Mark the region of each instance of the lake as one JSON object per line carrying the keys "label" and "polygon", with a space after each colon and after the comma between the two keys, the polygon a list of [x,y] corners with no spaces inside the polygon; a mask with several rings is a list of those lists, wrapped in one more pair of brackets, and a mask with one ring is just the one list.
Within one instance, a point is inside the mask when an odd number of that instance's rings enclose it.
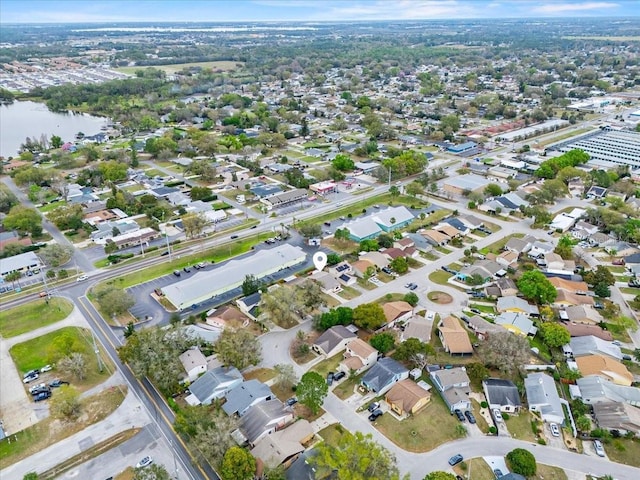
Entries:
{"label": "lake", "polygon": [[102,127],[107,125],[109,119],[71,112],[67,113],[54,113],[48,110],[45,104],[28,101],[16,101],[9,105],[0,105],[0,155],[5,157],[16,156],[22,143],[29,137],[38,139],[44,133],[49,139],[53,135],[59,135],[64,142],[75,140],[75,136],[78,132],[82,132],[86,135],[93,135],[100,132]]}

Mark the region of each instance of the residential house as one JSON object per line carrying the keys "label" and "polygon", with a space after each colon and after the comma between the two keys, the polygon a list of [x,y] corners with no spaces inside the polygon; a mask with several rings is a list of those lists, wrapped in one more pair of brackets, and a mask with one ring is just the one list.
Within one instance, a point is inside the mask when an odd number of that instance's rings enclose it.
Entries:
{"label": "residential house", "polygon": [[625,435],[628,431],[636,436],[640,435],[640,408],[625,403],[611,402],[604,402],[602,403],[597,403],[593,405],[594,417],[599,428],[610,430],[617,430],[621,435]]}
{"label": "residential house", "polygon": [[569,332],[572,337],[579,337],[592,335],[606,341],[612,341],[613,337],[609,331],[603,330],[600,326],[596,325],[592,325],[579,323],[569,322],[563,322],[562,324]]}
{"label": "residential house", "polygon": [[451,239],[457,238],[462,236],[462,233],[451,225],[447,223],[443,223],[434,227],[433,229],[445,235]]}
{"label": "residential house", "polygon": [[378,356],[378,351],[368,343],[358,338],[352,340],[347,344],[345,353],[344,354],[344,360],[339,364],[338,369],[348,374],[354,373],[359,374],[371,367],[377,360]]}
{"label": "residential house", "polygon": [[443,369],[430,372],[430,375],[435,385],[450,411],[451,412],[457,409],[462,411],[467,410],[471,410],[471,403],[469,395],[471,393],[470,380],[464,367],[458,367],[450,369]]}
{"label": "residential house", "polygon": [[392,411],[401,416],[418,413],[422,409],[430,402],[431,396],[430,392],[410,379],[405,379],[395,384],[385,395],[385,400]]}
{"label": "residential house", "polygon": [[463,320],[465,320],[468,326],[480,339],[485,340],[492,334],[504,332],[506,330],[502,326],[489,322],[479,315],[475,315],[471,317],[463,316]]}
{"label": "residential house", "polygon": [[344,274],[350,275],[354,272],[351,266],[348,262],[344,261],[329,267],[328,270],[329,273],[334,276],[337,277]]}
{"label": "residential house", "polygon": [[392,388],[392,386],[400,381],[408,378],[409,374],[409,370],[392,358],[385,357],[376,362],[364,375],[361,380],[362,386],[368,390],[372,391],[378,395],[382,395]]}
{"label": "residential house", "polygon": [[622,360],[623,356],[620,347],[608,341],[603,340],[595,336],[584,336],[580,337],[575,337],[570,340],[570,346],[575,358],[582,356],[597,354],[606,356],[618,360]]}
{"label": "residential house", "polygon": [[592,186],[587,192],[587,198],[603,198],[605,197],[607,193],[607,189],[603,187],[597,186]]}
{"label": "residential house", "polygon": [[[505,251],[497,255],[493,260],[500,265],[505,268],[510,268],[508,267],[516,266],[518,261],[519,255],[515,252],[509,251]],[[491,259],[488,255],[487,258]]]}
{"label": "residential house", "polygon": [[261,382],[255,379],[253,380],[248,380],[236,386],[227,393],[226,397],[227,401],[221,405],[227,415],[232,415],[237,414],[240,418],[253,406],[261,402],[265,402],[275,397],[268,386]]}
{"label": "residential house", "polygon": [[341,352],[346,349],[348,343],[355,339],[356,335],[344,326],[340,325],[336,325],[328,329],[319,337],[315,341],[312,346],[313,350],[325,357],[329,358]]}
{"label": "residential house", "polygon": [[364,260],[369,261],[373,263],[377,269],[381,269],[389,266],[390,262],[386,256],[379,252],[366,252],[359,254],[359,260]]}
{"label": "residential house", "polygon": [[[572,306],[585,305],[594,305],[593,298],[588,295],[579,295],[576,293],[572,293],[565,290],[558,290],[558,294],[556,298],[553,302],[553,307],[563,307],[568,308]],[[568,317],[563,320],[569,320]],[[560,316],[562,319],[562,312]]]}
{"label": "residential house", "polygon": [[626,257],[640,252],[640,251],[637,247],[626,242],[613,240],[609,241],[602,245],[605,251],[611,255],[616,255],[622,257]]}
{"label": "residential house", "polygon": [[265,466],[269,468],[275,468],[282,465],[286,468],[292,464],[305,449],[305,445],[311,441],[314,435],[313,428],[307,420],[301,419],[286,428],[271,433],[257,441],[251,453],[256,459],[260,459]]}
{"label": "residential house", "polygon": [[591,375],[581,378],[576,381],[580,391],[580,396],[585,403],[592,405],[597,403],[614,402],[626,403],[640,408],[640,389],[616,384],[598,375]]}
{"label": "residential house", "polygon": [[599,231],[598,227],[591,224],[587,222],[581,220],[576,223],[571,233],[573,237],[582,240],[587,240],[593,235]]}
{"label": "residential house", "polygon": [[116,221],[109,221],[100,223],[94,226],[98,229],[90,234],[93,241],[98,244],[105,244],[107,240],[120,235],[133,232],[140,230],[140,227],[134,219],[123,219]]}
{"label": "residential house", "polygon": [[425,237],[419,233],[409,233],[406,238],[410,238],[414,244],[414,246],[418,251],[425,252],[430,252],[433,248],[433,244],[429,243]]}
{"label": "residential house", "polygon": [[413,307],[405,301],[395,301],[391,302],[388,302],[382,305],[382,307],[387,322],[384,328],[392,328],[396,323],[408,320],[413,314]]}
{"label": "residential house", "polygon": [[236,300],[236,304],[241,311],[252,318],[255,318],[255,314],[257,313],[257,308],[261,301],[261,292],[258,291],[254,293],[238,299]]}
{"label": "residential house", "polygon": [[510,312],[504,312],[497,316],[494,324],[500,325],[515,334],[526,336],[528,335],[535,336],[537,329],[534,325],[533,321],[528,318],[529,317],[520,313]]}
{"label": "residential house", "polygon": [[477,275],[483,278],[485,283],[495,277],[504,277],[507,273],[504,267],[497,262],[487,259],[477,261],[472,265],[464,268],[455,276],[463,280]]}
{"label": "residential house", "polygon": [[524,383],[529,410],[540,413],[542,417],[543,421],[562,425],[564,422],[564,412],[562,406],[563,402],[559,397],[555,382],[552,377],[545,373],[530,373],[525,379]]}
{"label": "residential house", "polygon": [[197,346],[182,353],[179,357],[180,362],[181,362],[186,373],[186,378],[189,382],[193,382],[200,375],[207,371],[207,363],[206,358]]}
{"label": "residential house", "polygon": [[518,255],[529,252],[533,245],[536,240],[535,237],[527,236],[523,238],[511,237],[504,246],[505,250],[511,251],[517,253]]}
{"label": "residential house", "polygon": [[516,285],[515,281],[507,277],[503,277],[496,280],[495,285],[498,287],[501,297],[514,296],[518,294],[519,290]]}
{"label": "residential house", "polygon": [[424,343],[429,343],[431,338],[432,322],[421,316],[413,315],[407,321],[404,326],[404,330],[401,331],[400,336],[401,341],[404,341],[410,338],[416,338]]}
{"label": "residential house", "polygon": [[458,215],[457,219],[467,226],[470,230],[474,230],[484,226],[484,221],[472,215],[464,214],[462,215]]}
{"label": "residential house", "polygon": [[516,385],[510,380],[495,378],[490,378],[482,381],[483,389],[490,409],[498,409],[502,412],[511,413],[517,413],[522,406],[518,389]]}
{"label": "residential house", "polygon": [[607,234],[600,232],[598,232],[593,234],[588,238],[588,242],[591,246],[598,247],[614,239]]}
{"label": "residential house", "polygon": [[228,392],[242,383],[243,379],[242,374],[234,367],[223,367],[219,366],[208,370],[201,376],[196,379],[189,387],[190,394],[186,398],[187,403],[191,405],[208,405],[214,400],[224,398]]}
{"label": "residential house", "polygon": [[439,337],[446,352],[450,353],[452,355],[458,355],[473,354],[473,349],[468,334],[458,319],[452,316],[448,316],[440,321],[438,328]]}
{"label": "residential house", "polygon": [[323,293],[336,293],[341,292],[342,288],[341,284],[338,279],[328,272],[315,270],[312,274],[308,277],[317,282],[320,286]]}
{"label": "residential house", "polygon": [[496,308],[499,313],[508,312],[519,313],[528,316],[539,316],[539,311],[537,306],[528,303],[525,299],[516,296],[498,297]]}
{"label": "residential house", "polygon": [[239,427],[239,432],[233,436],[240,440],[240,444],[248,443],[253,446],[266,436],[278,430],[282,429],[289,423],[293,421],[294,417],[293,409],[284,405],[279,399],[275,398],[269,400],[263,401],[250,407],[242,418]]}
{"label": "residential house", "polygon": [[[455,233],[458,237],[459,235],[466,236],[471,232],[471,228],[465,223],[457,217],[451,217],[443,220],[443,224],[446,224],[452,227],[457,231]],[[438,230],[443,231],[437,227],[435,228]],[[449,234],[446,230],[443,232]],[[453,231],[450,233],[454,233]]]}
{"label": "residential house", "polygon": [[[558,312],[561,320],[574,323],[581,323],[595,325],[603,321],[602,316],[595,309],[588,305],[571,305],[565,307],[565,309]],[[582,301],[582,295],[575,295],[577,301]],[[569,302],[565,295],[564,302]],[[556,303],[559,301],[556,298]]]}
{"label": "residential house", "polygon": [[585,377],[591,375],[598,375],[618,385],[630,386],[634,380],[633,376],[629,371],[626,366],[619,361],[604,355],[597,354],[593,355],[578,356],[575,360],[581,374]]}
{"label": "residential house", "polygon": [[352,269],[355,276],[360,278],[364,278],[367,274],[368,269],[372,267],[374,272],[376,271],[376,267],[374,263],[368,260],[360,259],[351,263]]}
{"label": "residential house", "polygon": [[413,239],[407,236],[408,237],[404,237],[399,240],[395,240],[393,244],[393,247],[398,249],[403,250],[410,248],[415,248],[415,243]]}
{"label": "residential house", "polygon": [[589,290],[587,283],[582,281],[575,281],[563,279],[559,277],[549,277],[548,279],[551,284],[558,290],[564,290],[571,293],[575,293],[579,292],[583,293]]}
{"label": "residential house", "polygon": [[553,252],[554,248],[555,248],[553,244],[543,241],[534,241],[528,253],[529,257],[534,258],[539,258],[543,257],[546,253]]}
{"label": "residential house", "polygon": [[450,242],[451,238],[447,235],[435,230],[432,229],[420,231],[420,233],[428,243],[434,246],[442,246],[446,245]]}

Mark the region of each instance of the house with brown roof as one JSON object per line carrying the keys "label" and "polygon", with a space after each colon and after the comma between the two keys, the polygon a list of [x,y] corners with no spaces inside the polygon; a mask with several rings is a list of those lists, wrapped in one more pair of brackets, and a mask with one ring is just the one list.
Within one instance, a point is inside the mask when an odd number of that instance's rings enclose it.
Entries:
{"label": "house with brown roof", "polygon": [[404,379],[395,384],[385,395],[385,400],[389,405],[390,409],[400,416],[417,413],[427,405],[430,401],[431,393],[410,379]]}
{"label": "house with brown roof", "polygon": [[610,332],[602,329],[599,325],[592,325],[580,323],[570,322],[562,322],[561,324],[569,331],[571,337],[594,336],[603,340],[612,342],[613,338]]}
{"label": "house with brown roof", "polygon": [[94,225],[105,222],[118,219],[120,217],[111,210],[109,209],[103,209],[95,212],[84,214],[84,221],[89,224]]}
{"label": "house with brown roof", "polygon": [[452,355],[458,355],[473,354],[473,349],[468,334],[457,318],[450,316],[448,316],[441,320],[438,327],[439,337],[446,352],[450,353]]}
{"label": "house with brown roof", "polygon": [[580,323],[596,325],[604,320],[602,317],[593,307],[586,305],[575,305],[571,306],[567,306],[564,310],[559,311],[560,320],[576,323]]}
{"label": "house with brown roof", "polygon": [[447,235],[438,231],[429,229],[431,230],[426,230],[419,233],[432,245],[437,246],[442,246],[446,245],[450,242],[451,238]]}
{"label": "house with brown roof", "polygon": [[377,360],[378,356],[378,351],[368,343],[358,338],[357,338],[348,342],[344,355],[344,360],[338,365],[338,370],[343,371],[347,374],[354,373],[359,374],[371,367]]}
{"label": "house with brown roof", "polygon": [[434,231],[435,230],[446,235],[447,236],[452,239],[455,238],[462,236],[460,231],[458,230],[454,227],[446,223],[444,223],[434,227]]}
{"label": "house with brown roof", "polygon": [[589,290],[588,283],[581,281],[574,281],[568,280],[558,277],[551,277],[547,279],[556,289],[560,290],[564,290],[571,293],[581,292],[585,292]]}
{"label": "house with brown roof", "polygon": [[388,302],[382,305],[382,307],[387,323],[383,328],[390,328],[398,322],[408,320],[413,314],[413,307],[408,303],[404,301],[394,301],[392,302]]}
{"label": "house with brown roof", "polygon": [[506,297],[507,296],[516,296],[519,291],[515,282],[511,279],[507,277],[503,277],[496,280],[495,285],[500,291],[500,296]]}
{"label": "house with brown roof", "polygon": [[371,262],[379,269],[381,269],[388,266],[390,262],[386,256],[379,252],[368,252],[359,254],[359,260],[367,260]]}
{"label": "house with brown roof", "polygon": [[557,289],[557,296],[554,301],[553,306],[558,307],[567,307],[581,305],[594,305],[594,301],[592,297],[587,295],[579,295],[565,290]]}
{"label": "house with brown roof", "polygon": [[575,359],[581,374],[585,377],[589,375],[598,375],[618,385],[631,386],[634,378],[625,365],[618,361],[610,357],[602,355],[585,355]]}
{"label": "house with brown roof", "polygon": [[517,264],[519,256],[516,252],[508,251],[504,251],[495,257],[494,261],[502,266],[506,268]]}
{"label": "house with brown roof", "polygon": [[230,306],[224,306],[217,309],[208,311],[206,321],[207,324],[220,329],[229,328],[239,328],[250,318],[234,306],[228,305]]}
{"label": "house with brown roof", "polygon": [[393,246],[394,247],[399,249],[404,250],[408,248],[413,248],[415,247],[415,243],[412,239],[408,237],[407,237],[402,238],[402,239],[394,241]]}
{"label": "house with brown roof", "polygon": [[598,427],[609,430],[616,430],[623,435],[630,431],[637,436],[640,434],[640,408],[627,403],[615,402],[601,402],[593,405],[594,415]]}
{"label": "house with brown roof", "polygon": [[404,329],[401,333],[401,341],[404,341],[410,338],[416,338],[424,343],[428,343],[431,338],[432,322],[421,316],[417,315],[412,315],[407,321],[404,326]]}
{"label": "house with brown roof", "polygon": [[365,277],[368,268],[373,268],[374,272],[376,271],[376,265],[371,261],[367,259],[360,259],[351,263],[351,265],[354,275],[361,278]]}
{"label": "house with brown roof", "polygon": [[389,260],[393,260],[397,258],[403,258],[407,256],[407,252],[404,250],[397,248],[392,248],[387,248],[381,251],[382,254],[389,258]]}
{"label": "house with brown roof", "polygon": [[311,425],[307,420],[301,419],[292,424],[286,428],[270,433],[257,442],[251,452],[255,458],[261,460],[266,467],[271,468],[275,468],[281,465],[287,467],[297,459],[300,454],[305,451],[305,445],[311,441],[314,435],[313,429]]}

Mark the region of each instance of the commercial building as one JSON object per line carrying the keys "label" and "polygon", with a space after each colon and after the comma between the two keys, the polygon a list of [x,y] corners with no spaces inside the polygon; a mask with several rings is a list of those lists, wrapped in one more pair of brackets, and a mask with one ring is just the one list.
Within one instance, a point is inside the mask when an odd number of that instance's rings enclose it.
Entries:
{"label": "commercial building", "polygon": [[252,274],[258,279],[277,272],[291,266],[299,264],[306,260],[306,255],[302,249],[288,244],[283,244],[269,250],[263,250],[242,259],[232,260],[217,268],[209,271],[201,271],[186,279],[162,288],[163,293],[168,301],[179,310],[184,309],[213,298],[241,286],[247,274]]}
{"label": "commercial building", "polygon": [[0,263],[0,277],[4,278],[8,274],[15,271],[18,271],[24,274],[28,270],[40,269],[43,265],[34,252],[27,252],[25,253],[5,258]]}
{"label": "commercial building", "polygon": [[303,189],[296,189],[287,191],[264,198],[260,200],[266,206],[269,211],[275,208],[280,208],[299,201],[305,200],[308,196],[307,190]]}
{"label": "commercial building", "polygon": [[443,185],[444,190],[457,195],[461,195],[465,192],[482,192],[491,182],[489,179],[475,174],[466,174],[449,178],[444,181]]}

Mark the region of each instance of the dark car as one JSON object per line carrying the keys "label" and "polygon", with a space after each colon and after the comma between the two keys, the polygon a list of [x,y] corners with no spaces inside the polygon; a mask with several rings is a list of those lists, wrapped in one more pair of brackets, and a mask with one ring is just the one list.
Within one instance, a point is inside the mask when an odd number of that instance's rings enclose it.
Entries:
{"label": "dark car", "polygon": [[494,469],[493,472],[496,478],[499,478],[503,476],[503,474],[501,470],[499,469]]}
{"label": "dark car", "polygon": [[450,466],[454,466],[463,461],[463,456],[460,454],[456,454],[449,459],[448,462]]}
{"label": "dark car", "polygon": [[257,227],[257,225],[254,225],[249,228],[253,229],[256,229]]}
{"label": "dark car", "polygon": [[39,393],[34,397],[34,401],[37,402],[43,401],[48,399],[52,396],[51,391],[44,391]]}
{"label": "dark car", "polygon": [[185,266],[183,269],[184,272],[189,273],[190,273],[191,269],[189,267]]}
{"label": "dark car", "polygon": [[392,270],[388,267],[383,267],[381,270],[385,273],[390,275],[392,274]]}
{"label": "dark car", "polygon": [[181,272],[178,270],[174,270],[173,273],[176,277],[180,277],[181,276]]}
{"label": "dark car", "polygon": [[412,285],[408,288],[413,291],[414,290],[418,288],[418,285],[416,284],[410,284]]}
{"label": "dark car", "polygon": [[60,387],[63,385],[69,385],[69,383],[70,382],[59,379],[54,379],[53,381],[49,383],[49,387],[55,388]]}
{"label": "dark car", "polygon": [[291,397],[286,401],[286,405],[288,406],[292,406],[298,403],[298,399],[295,397]]}
{"label": "dark car", "polygon": [[464,412],[464,414],[468,420],[470,424],[476,424],[476,419],[472,412],[468,410]]}
{"label": "dark car", "polygon": [[477,314],[481,314],[482,313],[479,309],[475,308],[470,308],[470,311]]}
{"label": "dark car", "polygon": [[461,410],[455,408],[454,413],[457,417],[459,421],[463,422],[465,421],[465,417]]}
{"label": "dark car", "polygon": [[376,409],[368,416],[369,421],[373,421],[377,420],[377,418],[383,415],[383,414],[382,410],[378,409]]}
{"label": "dark car", "polygon": [[380,405],[379,402],[373,402],[373,403],[369,405],[368,410],[370,412],[372,412],[378,409]]}
{"label": "dark car", "polygon": [[331,386],[334,380],[335,376],[334,372],[329,372],[327,375],[327,383],[330,387]]}
{"label": "dark car", "polygon": [[329,222],[324,222],[324,225],[328,227],[332,226],[331,225],[331,223]]}
{"label": "dark car", "polygon": [[345,377],[346,376],[345,372],[341,371],[340,371],[336,373],[335,372],[333,379],[334,381],[338,381]]}

